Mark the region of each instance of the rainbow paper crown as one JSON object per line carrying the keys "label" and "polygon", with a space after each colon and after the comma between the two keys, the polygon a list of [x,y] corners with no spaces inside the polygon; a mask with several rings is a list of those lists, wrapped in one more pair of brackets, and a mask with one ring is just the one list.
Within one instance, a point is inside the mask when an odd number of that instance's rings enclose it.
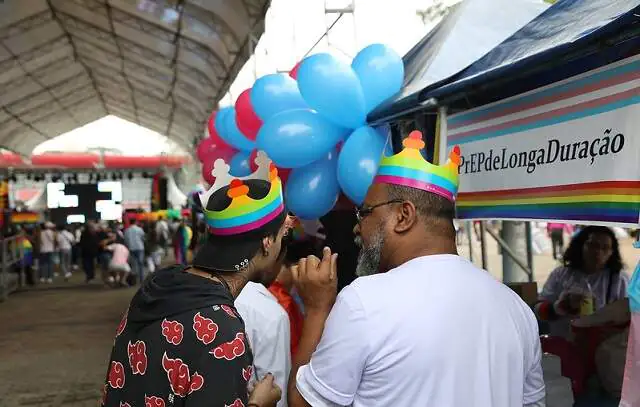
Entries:
{"label": "rainbow paper crown", "polygon": [[455,203],[459,183],[458,176],[458,167],[460,163],[460,146],[455,146],[450,153],[449,158],[444,165],[435,165],[427,162],[419,151],[425,147],[421,132],[416,130],[410,133],[408,137],[403,140],[403,150],[399,153],[390,157],[383,156],[377,174],[373,182],[406,186],[427,191],[444,197]]}
{"label": "rainbow paper crown", "polygon": [[[255,230],[265,225],[280,215],[284,210],[284,204],[281,181],[277,174],[277,170],[263,151],[258,151],[255,161],[258,168],[253,174],[242,178],[234,177],[229,174],[230,167],[220,158],[215,161],[212,174],[215,178],[215,182],[207,192],[200,194],[200,198],[206,222],[212,234],[226,236],[241,234]],[[227,196],[232,200],[229,206],[221,211],[206,210],[207,204],[211,196],[217,191],[228,185]],[[248,196],[249,188],[243,181],[258,179],[269,181],[271,185],[268,193],[264,198],[257,200]]]}

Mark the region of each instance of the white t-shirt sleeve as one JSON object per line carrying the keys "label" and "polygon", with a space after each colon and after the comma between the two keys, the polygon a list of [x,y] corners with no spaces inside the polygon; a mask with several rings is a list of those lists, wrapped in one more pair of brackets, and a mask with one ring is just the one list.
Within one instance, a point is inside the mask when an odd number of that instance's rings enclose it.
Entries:
{"label": "white t-shirt sleeve", "polygon": [[536,340],[533,341],[533,345],[532,358],[530,359],[529,368],[526,374],[524,382],[523,403],[526,406],[532,405],[537,407],[539,402],[543,401],[542,407],[544,406],[545,394],[546,394],[543,374],[542,363],[541,365],[542,355],[541,344],[538,338],[538,332],[537,327],[533,327]]}
{"label": "white t-shirt sleeve", "polygon": [[366,315],[359,297],[354,287],[348,286],[341,291],[327,319],[321,340],[312,356],[309,364],[301,367],[296,378],[296,385],[301,395],[313,406],[347,406],[352,404],[360,383],[365,363],[369,354],[369,348],[365,333],[369,329],[366,325]]}

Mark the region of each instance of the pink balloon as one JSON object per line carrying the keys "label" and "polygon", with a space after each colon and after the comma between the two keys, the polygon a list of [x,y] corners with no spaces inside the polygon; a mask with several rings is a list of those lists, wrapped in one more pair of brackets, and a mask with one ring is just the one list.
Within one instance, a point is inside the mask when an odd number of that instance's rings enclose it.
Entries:
{"label": "pink balloon", "polygon": [[297,80],[298,72],[300,66],[302,61],[300,61],[295,65],[289,73],[289,76],[292,78]]}
{"label": "pink balloon", "polygon": [[202,140],[201,140],[196,149],[196,155],[199,160],[199,161],[203,162],[208,154],[210,150],[212,150],[214,146],[213,140],[210,138],[206,138]]}
{"label": "pink balloon", "polygon": [[221,138],[217,131],[215,127],[215,119],[218,111],[213,111],[210,116],[207,123],[207,126],[209,137],[216,145],[229,147],[227,143]]}
{"label": "pink balloon", "polygon": [[262,120],[258,117],[253,108],[250,98],[251,88],[250,88],[243,91],[238,98],[235,104],[236,123],[240,131],[251,141],[255,141],[259,130],[262,125]]}
{"label": "pink balloon", "polygon": [[209,185],[213,185],[215,181],[215,176],[212,175],[212,172],[215,160],[208,160],[203,163],[202,168],[202,177]]}
{"label": "pink balloon", "polygon": [[220,146],[214,145],[205,155],[203,162],[214,161],[220,158],[224,160],[227,163],[229,163],[234,154],[238,151],[228,146]]}
{"label": "pink balloon", "polygon": [[212,185],[215,181],[215,177],[211,173],[214,167],[215,161],[218,159],[222,159],[228,164],[233,156],[237,151],[227,146],[222,146],[222,147],[214,145],[206,154],[202,162],[202,177],[208,184]]}

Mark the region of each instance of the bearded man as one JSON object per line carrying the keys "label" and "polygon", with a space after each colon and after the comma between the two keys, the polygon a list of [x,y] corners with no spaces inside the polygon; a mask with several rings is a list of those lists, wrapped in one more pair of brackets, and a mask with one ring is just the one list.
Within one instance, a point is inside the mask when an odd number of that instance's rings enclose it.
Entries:
{"label": "bearded man", "polygon": [[424,145],[419,134],[413,133],[403,142],[405,149],[395,156],[383,158],[376,177],[357,213],[356,239],[361,248],[357,269],[358,278],[336,296],[335,267],[327,248],[322,262],[313,257],[301,260],[294,274],[296,285],[305,305],[306,315],[298,351],[294,359],[289,384],[289,406],[368,406],[498,407],[543,406],[545,393],[541,364],[541,352],[536,319],[531,310],[513,291],[457,254],[453,221],[458,180],[459,149],[454,148],[448,163],[439,167],[425,162],[419,151]]}

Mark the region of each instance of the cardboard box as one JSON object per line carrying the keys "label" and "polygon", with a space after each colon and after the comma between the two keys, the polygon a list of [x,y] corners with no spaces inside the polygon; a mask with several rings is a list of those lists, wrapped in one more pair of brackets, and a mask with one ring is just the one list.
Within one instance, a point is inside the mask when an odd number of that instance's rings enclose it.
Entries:
{"label": "cardboard box", "polygon": [[524,282],[520,283],[504,283],[520,296],[523,300],[526,303],[530,306],[534,306],[537,301],[538,297],[538,290],[536,282]]}

